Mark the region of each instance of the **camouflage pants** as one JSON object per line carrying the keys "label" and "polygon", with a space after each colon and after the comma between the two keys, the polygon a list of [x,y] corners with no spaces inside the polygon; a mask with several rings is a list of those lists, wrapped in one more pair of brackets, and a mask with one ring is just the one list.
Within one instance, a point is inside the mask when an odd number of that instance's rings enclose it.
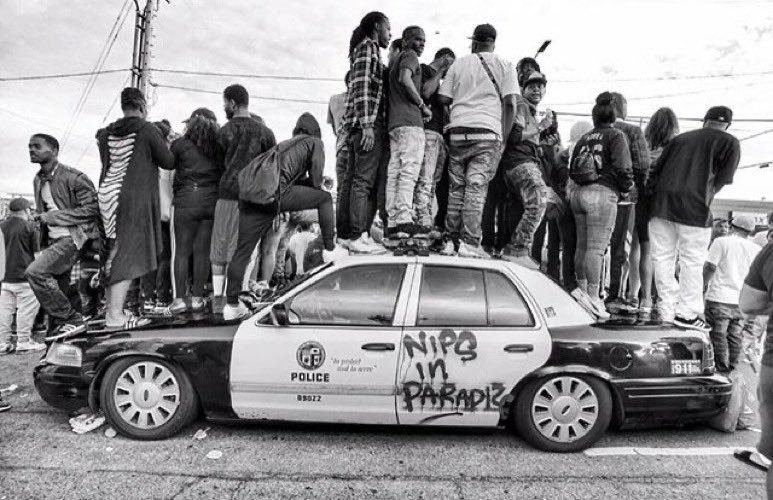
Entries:
{"label": "camouflage pants", "polygon": [[510,242],[505,250],[508,254],[516,256],[526,256],[530,254],[535,234],[545,214],[548,197],[548,188],[543,180],[540,168],[536,163],[528,162],[520,164],[505,171],[505,178],[509,191],[519,194],[523,207],[523,213],[516,227]]}

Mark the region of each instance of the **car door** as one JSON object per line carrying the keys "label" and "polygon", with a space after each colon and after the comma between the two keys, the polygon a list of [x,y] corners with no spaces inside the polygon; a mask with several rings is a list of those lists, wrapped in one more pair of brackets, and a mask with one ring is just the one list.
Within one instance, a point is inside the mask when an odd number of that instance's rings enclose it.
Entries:
{"label": "car door", "polygon": [[233,409],[241,418],[392,424],[397,423],[394,409],[395,375],[407,294],[415,265],[403,263],[352,265],[332,270],[301,290],[279,300],[287,308],[290,325],[274,326],[268,315],[256,325],[239,330],[234,343],[231,376]]}
{"label": "car door", "polygon": [[498,424],[500,405],[519,380],[546,362],[551,350],[551,339],[534,306],[527,301],[511,279],[500,270],[447,265],[423,264],[412,289],[411,306],[407,312],[398,369],[396,404],[399,424],[419,424],[493,426]]}

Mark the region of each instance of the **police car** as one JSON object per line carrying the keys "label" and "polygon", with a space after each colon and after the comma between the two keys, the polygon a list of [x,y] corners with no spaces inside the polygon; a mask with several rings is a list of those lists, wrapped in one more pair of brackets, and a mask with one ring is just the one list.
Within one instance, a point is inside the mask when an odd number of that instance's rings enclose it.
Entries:
{"label": "police car", "polygon": [[431,256],[352,257],[319,267],[257,308],[253,315],[236,326],[213,319],[181,318],[159,322],[142,329],[115,333],[95,332],[53,343],[34,371],[35,384],[45,402],[69,412],[86,406],[103,411],[109,421],[121,434],[138,439],[158,439],[173,436],[203,412],[208,418],[434,426],[511,427],[532,445],[546,451],[567,452],[582,450],[597,441],[611,425],[626,426],[648,421],[704,420],[724,410],[732,388],[728,378],[714,373],[711,345],[707,334],[661,326],[610,321],[599,323],[546,275],[503,261]]}

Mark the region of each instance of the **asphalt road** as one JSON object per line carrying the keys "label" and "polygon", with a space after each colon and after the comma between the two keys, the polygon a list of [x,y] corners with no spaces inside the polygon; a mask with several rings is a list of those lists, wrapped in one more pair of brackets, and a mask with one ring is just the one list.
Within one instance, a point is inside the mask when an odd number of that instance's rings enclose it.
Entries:
{"label": "asphalt road", "polygon": [[[45,499],[218,499],[255,498],[362,499],[399,498],[403,500],[426,498],[458,499],[612,499],[731,498],[735,500],[764,498],[764,474],[734,459],[731,455],[656,455],[589,456],[585,454],[558,455],[536,451],[505,430],[412,429],[274,424],[225,425],[199,421],[175,438],[160,442],[142,442],[104,436],[105,427],[81,436],[71,433],[67,415],[45,405],[32,386],[31,371],[39,355],[0,356],[0,388],[15,383],[20,387],[7,397],[14,409],[0,415],[0,500]],[[752,447],[760,434],[749,430],[726,435],[701,426],[692,427],[633,431],[610,431],[597,447],[648,447],[654,454],[669,448]],[[211,427],[205,440],[192,439],[197,429]],[[220,459],[205,458],[213,449],[223,452]]]}

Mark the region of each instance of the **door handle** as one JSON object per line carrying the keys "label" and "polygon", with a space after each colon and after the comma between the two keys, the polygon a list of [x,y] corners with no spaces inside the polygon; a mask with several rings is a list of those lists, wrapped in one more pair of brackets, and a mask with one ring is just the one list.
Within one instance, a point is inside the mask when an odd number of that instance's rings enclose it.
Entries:
{"label": "door handle", "polygon": [[366,343],[361,346],[362,350],[377,351],[395,351],[395,344],[391,343]]}
{"label": "door handle", "polygon": [[534,351],[534,346],[531,344],[510,344],[504,347],[504,351],[510,353],[525,353]]}

